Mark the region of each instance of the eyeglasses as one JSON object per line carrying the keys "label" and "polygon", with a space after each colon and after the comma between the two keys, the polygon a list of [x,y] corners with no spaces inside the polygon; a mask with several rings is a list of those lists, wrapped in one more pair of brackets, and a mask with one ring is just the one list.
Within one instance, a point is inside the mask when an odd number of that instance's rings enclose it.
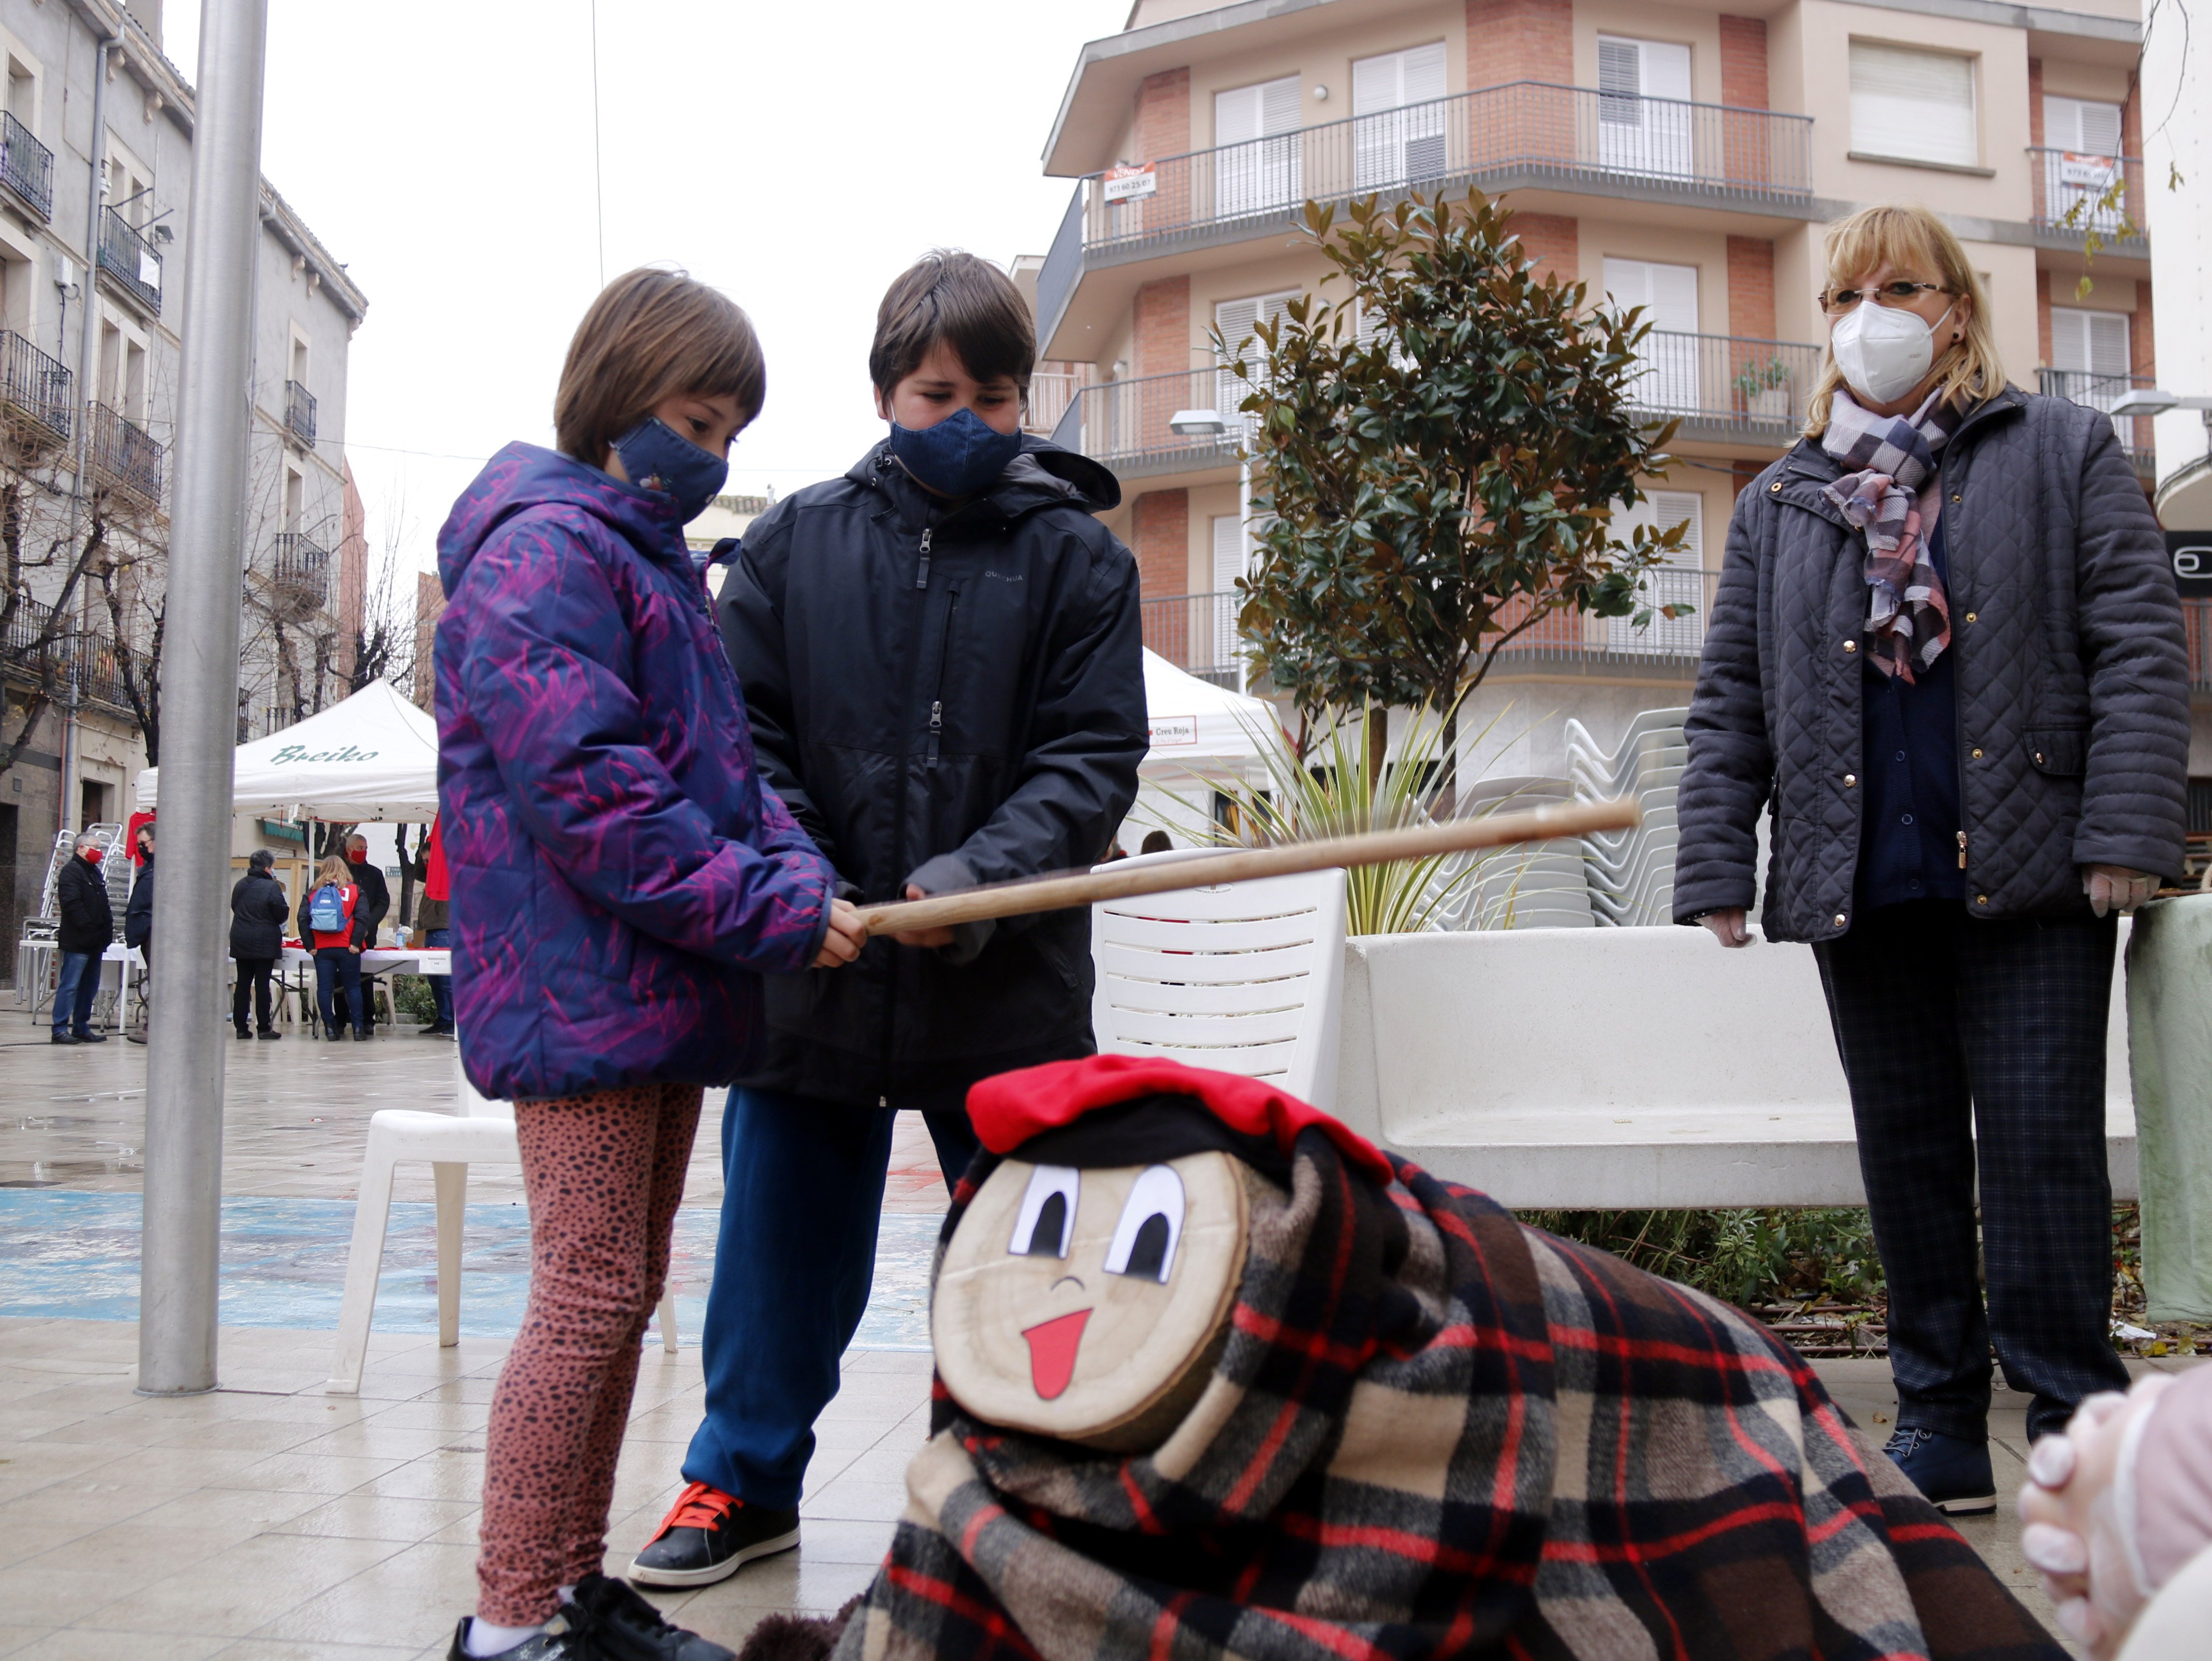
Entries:
{"label": "eyeglasses", "polygon": [[1922,292],[1948,294],[1955,292],[1938,283],[1897,280],[1868,289],[1846,288],[1830,290],[1819,296],[1819,302],[1828,315],[1839,315],[1852,310],[1862,300],[1873,295],[1879,305],[1909,306]]}

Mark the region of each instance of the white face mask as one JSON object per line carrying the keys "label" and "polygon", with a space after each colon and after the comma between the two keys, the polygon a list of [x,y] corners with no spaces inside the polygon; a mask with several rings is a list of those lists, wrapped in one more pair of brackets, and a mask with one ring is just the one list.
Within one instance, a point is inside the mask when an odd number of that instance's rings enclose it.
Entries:
{"label": "white face mask", "polygon": [[1947,322],[1956,303],[1930,326],[1911,311],[1863,301],[1832,329],[1832,354],[1845,381],[1860,399],[1875,405],[1893,402],[1911,392],[1928,373],[1935,358],[1935,331]]}

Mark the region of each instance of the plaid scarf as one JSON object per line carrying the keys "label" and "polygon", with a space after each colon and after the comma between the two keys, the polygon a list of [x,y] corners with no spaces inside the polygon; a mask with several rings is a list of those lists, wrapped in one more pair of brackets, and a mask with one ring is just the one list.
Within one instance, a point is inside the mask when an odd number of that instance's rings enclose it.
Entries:
{"label": "plaid scarf", "polygon": [[[1549,1661],[1595,1657],[2059,1661],[2063,1653],[1888,1461],[1866,1449],[1801,1359],[1740,1312],[1597,1252],[1523,1228],[1494,1202],[1395,1159],[1388,1186],[1366,1174],[1318,1128],[1297,1134],[1291,1193],[1255,1201],[1249,1253],[1228,1340],[1206,1390],[1165,1443],[1147,1456],[1112,1456],[974,1421],[937,1386],[931,1439],[908,1469],[908,1506],[884,1565],[843,1627],[836,1661],[1254,1658],[1254,1661],[1383,1661],[1476,1654]],[[996,1160],[984,1154],[959,1185],[945,1239]]]}
{"label": "plaid scarf", "polygon": [[1930,667],[1951,641],[1948,602],[1941,577],[1926,555],[1917,495],[1936,474],[1944,447],[1964,419],[1966,412],[1942,401],[1940,389],[1911,417],[1878,417],[1861,408],[1840,386],[1833,392],[1830,418],[1820,447],[1850,472],[1824,487],[1823,494],[1864,537],[1868,550],[1863,575],[1871,592],[1865,638],[1869,660],[1885,673],[1914,682],[1914,666]]}

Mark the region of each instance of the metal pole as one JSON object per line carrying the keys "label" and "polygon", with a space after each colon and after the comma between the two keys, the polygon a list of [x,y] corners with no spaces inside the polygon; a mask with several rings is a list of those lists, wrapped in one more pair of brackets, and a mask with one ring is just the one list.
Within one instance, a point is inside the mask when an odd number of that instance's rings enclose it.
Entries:
{"label": "metal pole", "polygon": [[138,1390],[148,1394],[192,1394],[215,1387],[224,1045],[206,988],[220,982],[227,920],[239,663],[240,619],[267,0],[204,0],[184,307],[163,676],[167,743],[161,761],[161,854],[152,935],[157,983],[167,989],[150,1010]]}

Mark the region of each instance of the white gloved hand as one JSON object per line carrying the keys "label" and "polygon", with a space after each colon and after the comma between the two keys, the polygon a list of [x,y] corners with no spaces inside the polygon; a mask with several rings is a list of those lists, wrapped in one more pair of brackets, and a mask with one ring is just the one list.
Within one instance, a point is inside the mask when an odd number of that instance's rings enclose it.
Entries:
{"label": "white gloved hand", "polygon": [[2134,1538],[2136,1519],[2123,1510],[2131,1501],[2132,1481],[2120,1482],[2130,1426],[2147,1413],[2158,1395],[2173,1383],[2172,1375],[2160,1372],[2143,1376],[2128,1395],[2104,1392],[2084,1400],[2063,1434],[2038,1440],[2028,1459],[2029,1479],[2018,1500],[2023,1556],[2039,1573],[2063,1628],[2100,1661],[2115,1654],[2151,1591],[2140,1583]]}
{"label": "white gloved hand", "polygon": [[2159,883],[2154,876],[2123,867],[2097,864],[2081,867],[2083,885],[2095,915],[2100,918],[2115,910],[2125,915],[2153,898]]}

